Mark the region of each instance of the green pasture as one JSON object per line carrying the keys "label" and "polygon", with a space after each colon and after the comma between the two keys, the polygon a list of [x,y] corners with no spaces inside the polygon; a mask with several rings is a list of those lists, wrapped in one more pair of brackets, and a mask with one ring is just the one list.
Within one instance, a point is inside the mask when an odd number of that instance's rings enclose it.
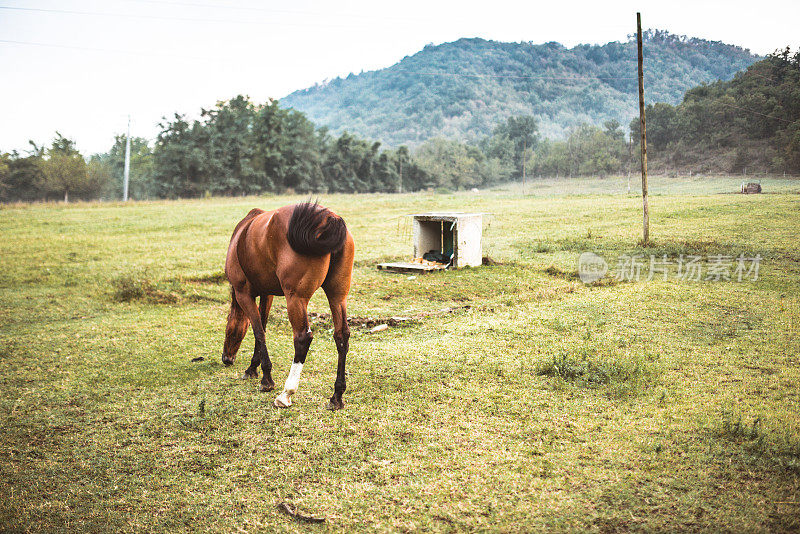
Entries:
{"label": "green pasture", "polygon": [[[16,205],[0,207],[0,531],[23,532],[577,531],[582,532],[669,531],[797,532],[800,522],[800,180],[762,179],[765,195],[736,195],[742,178],[651,178],[651,244],[641,246],[641,200],[633,177],[629,195],[625,177],[589,180],[537,180],[478,193],[322,196],[321,201],[344,217],[356,239],[356,263],[349,307],[353,328],[344,411],[323,411],[335,378],[336,353],[322,291],[312,301],[314,339],[292,409],[272,409],[273,393],[258,393],[257,382],[236,380],[249,361],[254,341],[249,333],[233,369],[220,361],[229,296],[221,271],[233,225],[253,206],[268,209],[301,200],[299,196],[146,202]],[[411,252],[410,213],[439,210],[484,212],[484,251],[492,265],[414,277],[377,271],[377,262],[407,258]],[[684,281],[671,271],[667,280],[617,280],[611,275],[588,287],[577,278],[577,257],[586,250],[605,257],[613,269],[619,255],[761,257],[757,281]],[[283,299],[276,298],[266,332],[279,390],[292,362],[292,342]],[[309,524],[278,509],[282,503],[325,522]],[[370,326],[395,317],[411,318],[382,332],[369,334]]]}

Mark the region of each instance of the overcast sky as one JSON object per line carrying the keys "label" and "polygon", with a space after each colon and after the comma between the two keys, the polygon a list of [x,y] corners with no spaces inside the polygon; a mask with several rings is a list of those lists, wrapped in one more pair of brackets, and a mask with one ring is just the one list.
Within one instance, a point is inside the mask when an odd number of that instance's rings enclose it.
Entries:
{"label": "overcast sky", "polygon": [[386,67],[432,43],[452,41],[462,37],[479,37],[504,41],[559,42],[568,45],[622,41],[635,32],[635,11],[642,11],[643,26],[739,45],[761,55],[789,45],[800,47],[800,1],[790,1],[598,1],[456,1],[408,0],[401,2],[355,0],[278,2],[245,0],[0,0],[0,151],[28,150],[28,139],[47,144],[57,130],[76,141],[83,154],[107,151],[115,134],[124,133],[128,113],[132,116],[132,135],[155,138],[160,118],[179,112],[192,116],[219,100],[245,93],[258,102],[280,97],[328,78]]}

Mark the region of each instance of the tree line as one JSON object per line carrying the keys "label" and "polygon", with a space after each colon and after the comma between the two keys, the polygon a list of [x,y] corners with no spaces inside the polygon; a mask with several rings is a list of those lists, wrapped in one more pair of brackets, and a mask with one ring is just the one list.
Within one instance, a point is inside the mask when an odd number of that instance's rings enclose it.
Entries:
{"label": "tree line", "polygon": [[[423,189],[453,190],[489,186],[518,178],[524,173],[601,174],[618,171],[624,150],[623,133],[614,122],[605,131],[586,124],[576,128],[566,142],[540,140],[537,120],[531,116],[510,117],[497,125],[492,133],[473,145],[445,138],[431,138],[413,151],[404,146],[384,150],[379,142],[369,141],[348,133],[333,137],[326,128],[317,128],[301,112],[281,107],[276,100],[259,105],[240,95],[202,112],[199,120],[191,121],[178,114],[161,124],[161,130],[152,147],[144,138],[131,138],[130,197],[135,199],[186,198],[215,195],[228,196],[292,192],[303,193],[350,193],[415,191]],[[58,133],[48,148],[33,144],[28,154],[10,153],[0,155],[0,201],[92,199],[120,199],[126,138],[119,135],[108,152],[85,158],[78,152],[73,141]]]}
{"label": "tree line", "polygon": [[[648,158],[659,168],[690,169],[700,172],[760,173],[762,172],[800,174],[800,56],[800,50],[793,54],[788,47],[768,56],[735,76],[732,81],[701,85],[687,91],[682,102],[675,106],[663,103],[648,105],[646,109]],[[632,137],[638,142],[640,129],[638,120],[630,124]]]}
{"label": "tree line", "polygon": [[87,160],[80,154],[73,141],[57,132],[49,147],[38,145],[31,141],[31,148],[27,155],[21,155],[17,151],[0,154],[0,201],[25,201],[55,199],[62,199],[66,202],[71,198],[98,198],[106,191],[111,194],[112,173],[110,168],[102,162],[100,156],[93,156]]}
{"label": "tree line", "polygon": [[[187,198],[211,195],[244,195],[287,192],[392,192],[402,189],[415,190],[432,185],[430,176],[417,165],[406,147],[382,150],[380,143],[368,141],[346,133],[334,138],[325,128],[317,128],[301,112],[280,107],[276,100],[258,106],[242,95],[203,111],[199,120],[190,121],[178,114],[160,124],[161,130],[152,146],[143,138],[131,138],[130,194],[132,198]],[[57,133],[50,148],[41,148],[32,143],[32,150],[24,155],[14,152],[0,155],[0,200],[120,198],[126,138],[118,135],[110,151],[87,158],[79,154],[72,141]]]}
{"label": "tree line", "polygon": [[[624,173],[639,166],[639,122],[631,121],[629,139],[619,122],[609,119],[602,128],[585,122],[569,129],[565,140],[542,139],[537,119],[531,115],[511,116],[498,123],[490,134],[470,143],[439,137],[429,139],[413,150],[403,146],[390,149],[347,132],[335,137],[325,127],[317,128],[302,112],[282,107],[275,100],[258,105],[242,95],[202,111],[199,119],[191,121],[178,114],[163,123],[153,146],[141,138],[131,138],[130,195],[134,199],[187,198],[214,195],[247,195],[291,192],[304,193],[352,193],[414,191],[433,188],[447,190],[483,187],[518,179],[523,175],[565,177]],[[731,80],[692,88],[677,107],[662,103],[649,105],[646,110],[651,169],[684,168],[698,171],[746,172],[747,166],[778,172],[800,173],[800,50],[793,55],[788,48],[768,56]],[[49,147],[32,143],[28,153],[0,153],[0,201],[95,199],[118,199],[121,195],[126,137],[118,135],[108,152],[85,157],[79,153],[73,141],[57,132]]]}

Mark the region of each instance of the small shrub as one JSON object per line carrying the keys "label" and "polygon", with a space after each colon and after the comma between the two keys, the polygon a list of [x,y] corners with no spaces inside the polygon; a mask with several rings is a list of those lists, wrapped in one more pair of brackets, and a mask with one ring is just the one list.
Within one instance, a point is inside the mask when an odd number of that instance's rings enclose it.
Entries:
{"label": "small shrub", "polygon": [[554,245],[559,250],[581,252],[597,248],[597,244],[590,238],[584,237],[571,237],[557,240]]}
{"label": "small shrub", "polygon": [[605,276],[597,280],[586,285],[593,287],[608,287],[615,286],[621,283],[621,282],[618,278],[610,276]]}
{"label": "small shrub", "polygon": [[130,273],[111,280],[111,284],[113,289],[113,300],[120,302],[129,302],[137,300],[144,300],[150,302],[164,304],[169,304],[177,302],[180,299],[175,287],[161,287],[149,279],[146,271],[139,271],[134,273]]}
{"label": "small shrub", "polygon": [[578,271],[565,271],[553,265],[549,265],[544,271],[547,275],[554,277],[570,280],[575,280],[579,279]]}
{"label": "small shrub", "polygon": [[520,239],[513,243],[513,247],[523,256],[529,256],[533,254],[540,254],[553,252],[553,251],[558,249],[552,243],[543,241],[524,239]]}
{"label": "small shrub", "polygon": [[145,286],[140,279],[131,275],[125,275],[111,281],[114,290],[113,299],[119,302],[128,302],[140,299],[145,295]]}
{"label": "small shrub", "polygon": [[219,284],[223,283],[227,281],[227,276],[223,270],[219,270],[214,272],[196,275],[185,279],[190,282],[210,284]]}
{"label": "small shrub", "polygon": [[640,385],[649,381],[655,373],[639,359],[631,358],[612,359],[607,361],[597,362],[590,361],[585,355],[582,359],[566,355],[559,355],[539,366],[536,372],[537,375],[554,377],[586,387],[612,386],[613,394],[617,396],[624,396],[631,393]]}
{"label": "small shrub", "polygon": [[588,385],[597,385],[608,384],[611,380],[613,376],[620,374],[609,368],[605,365],[597,365],[588,361],[578,361],[563,355],[561,356],[555,356],[552,361],[540,367],[536,374],[543,376],[548,376],[557,377],[569,381],[580,381]]}
{"label": "small shrub", "polygon": [[[769,425],[765,425],[762,417],[756,417],[750,422],[740,414],[736,414],[732,411],[725,411],[722,415],[721,429],[720,427],[715,436],[723,438],[729,443],[734,445],[734,449],[742,460],[748,462],[766,462],[800,475],[800,441],[796,425],[785,421],[774,421]],[[765,430],[765,426],[769,426],[769,431]]]}
{"label": "small shrub", "polygon": [[558,377],[570,381],[584,376],[586,369],[586,362],[576,362],[563,356],[554,356],[552,360],[539,367],[536,374],[542,376]]}
{"label": "small shrub", "polygon": [[761,426],[761,417],[756,417],[750,425],[744,422],[740,414],[736,419],[729,413],[723,414],[722,429],[722,434],[729,437],[748,440],[757,440],[763,443],[764,437]]}

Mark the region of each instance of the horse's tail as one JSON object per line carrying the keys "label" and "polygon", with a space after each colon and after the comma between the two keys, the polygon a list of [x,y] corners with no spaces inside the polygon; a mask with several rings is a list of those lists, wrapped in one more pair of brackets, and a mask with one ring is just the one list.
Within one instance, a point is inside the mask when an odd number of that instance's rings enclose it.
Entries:
{"label": "horse's tail", "polygon": [[347,234],[347,230],[344,220],[326,208],[319,206],[317,202],[308,201],[295,206],[288,226],[287,239],[292,249],[302,255],[318,257],[339,251],[344,245]]}

